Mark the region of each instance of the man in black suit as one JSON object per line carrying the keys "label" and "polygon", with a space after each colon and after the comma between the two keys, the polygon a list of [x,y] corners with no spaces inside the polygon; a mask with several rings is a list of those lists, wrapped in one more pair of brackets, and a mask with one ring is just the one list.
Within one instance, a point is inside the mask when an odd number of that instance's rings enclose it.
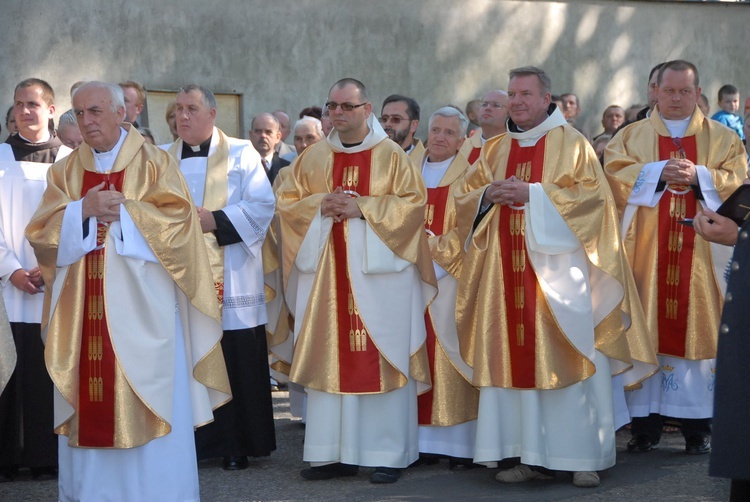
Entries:
{"label": "man in black suit", "polygon": [[281,141],[282,134],[280,130],[280,124],[277,118],[273,115],[269,113],[261,113],[253,118],[249,135],[251,142],[260,155],[263,164],[265,168],[270,182],[272,183],[281,168],[290,164],[289,161],[281,158],[275,148],[277,144]]}

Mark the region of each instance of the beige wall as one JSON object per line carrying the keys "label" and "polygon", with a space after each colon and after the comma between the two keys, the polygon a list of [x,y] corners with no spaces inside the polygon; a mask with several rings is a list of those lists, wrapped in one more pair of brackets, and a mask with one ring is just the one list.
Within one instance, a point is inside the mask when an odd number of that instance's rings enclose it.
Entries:
{"label": "beige wall", "polygon": [[24,78],[36,75],[49,81],[57,91],[59,113],[69,108],[68,88],[80,79],[139,80],[151,89],[172,90],[188,82],[200,83],[216,91],[241,94],[241,122],[246,132],[252,115],[281,107],[294,115],[305,106],[322,103],[331,84],[340,77],[355,76],[367,85],[378,113],[382,99],[393,92],[414,96],[423,108],[423,134],[429,113],[448,102],[463,107],[469,99],[480,96],[487,89],[507,86],[507,70],[527,63],[543,67],[551,75],[555,94],[572,91],[579,95],[588,127],[598,133],[600,114],[608,104],[644,103],[647,72],[657,62],[681,57],[695,62],[701,73],[701,82],[715,111],[717,90],[725,82],[740,87],[743,101],[750,91],[750,46],[746,44],[750,5],[734,3],[687,3],[601,0],[560,2],[483,0],[245,0],[133,0],[126,2],[87,0],[60,2],[48,0],[3,0],[0,19],[0,109],[4,111],[12,102],[13,85]]}

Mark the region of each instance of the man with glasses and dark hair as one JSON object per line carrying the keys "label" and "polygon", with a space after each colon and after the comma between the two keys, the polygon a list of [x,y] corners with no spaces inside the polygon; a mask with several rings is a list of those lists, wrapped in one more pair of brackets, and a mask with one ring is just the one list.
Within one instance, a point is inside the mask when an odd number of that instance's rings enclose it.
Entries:
{"label": "man with glasses and dark hair", "polygon": [[402,147],[412,161],[416,163],[420,162],[425,149],[421,141],[414,136],[419,126],[420,108],[417,102],[412,98],[396,94],[392,94],[385,99],[381,108],[380,122],[388,137]]}
{"label": "man with glasses and dark hair", "polygon": [[306,387],[308,398],[304,459],[312,466],[300,472],[305,479],[316,480],[357,475],[358,466],[375,467],[370,480],[374,483],[396,483],[402,470],[418,458],[417,413],[417,392],[429,389],[424,313],[437,288],[424,226],[426,190],[419,172],[400,147],[392,142],[373,115],[364,84],[354,79],[343,79],[332,86],[325,105],[334,128],[326,139],[308,147],[291,167],[277,191],[285,289],[295,322],[295,346],[289,380]]}
{"label": "man with glasses and dark hair", "polygon": [[508,115],[507,103],[508,101],[508,93],[502,90],[494,90],[486,93],[480,103],[479,116],[479,124],[481,129],[470,137],[463,144],[459,153],[467,159],[469,164],[473,164],[478,158],[483,144],[489,139],[506,132],[506,123]]}
{"label": "man with glasses and dark hair", "polygon": [[606,147],[604,168],[616,200],[621,219],[626,253],[633,269],[650,335],[659,355],[660,371],[643,382],[643,388],[627,393],[628,411],[633,418],[628,451],[647,452],[658,447],[665,415],[680,421],[687,454],[704,454],[710,452],[711,420],[713,412],[713,389],[717,336],[722,304],[722,292],[725,288],[724,269],[729,259],[729,247],[708,243],[691,228],[680,224],[680,220],[691,219],[704,208],[715,210],[746,178],[747,166],[742,144],[738,136],[705,116],[696,105],[701,92],[697,68],[687,61],[677,60],[661,64],[656,77],[656,104],[649,116],[622,129]]}

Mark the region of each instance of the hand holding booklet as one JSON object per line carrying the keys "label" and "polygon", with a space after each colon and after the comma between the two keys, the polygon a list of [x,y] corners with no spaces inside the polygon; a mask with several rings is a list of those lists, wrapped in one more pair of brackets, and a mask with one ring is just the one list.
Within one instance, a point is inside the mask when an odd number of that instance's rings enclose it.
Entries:
{"label": "hand holding booklet", "polygon": [[[743,184],[732,193],[721,205],[716,211],[717,214],[732,219],[738,226],[742,226],[750,217],[750,184]],[[688,226],[692,226],[693,219],[685,219],[678,222]]]}

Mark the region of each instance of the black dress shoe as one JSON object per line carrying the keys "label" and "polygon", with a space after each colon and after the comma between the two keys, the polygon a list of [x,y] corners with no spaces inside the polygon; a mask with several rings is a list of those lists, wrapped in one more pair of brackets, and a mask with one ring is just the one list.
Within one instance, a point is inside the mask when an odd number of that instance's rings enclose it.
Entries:
{"label": "black dress shoe", "polygon": [[396,468],[381,467],[377,467],[372,474],[370,479],[371,483],[384,484],[397,482],[401,475],[402,469]]}
{"label": "black dress shoe", "polygon": [[464,458],[451,457],[449,460],[449,470],[466,470],[474,468],[477,465],[473,463],[473,459],[469,458]]}
{"label": "black dress shoe", "polygon": [[647,435],[641,434],[642,435],[633,436],[627,444],[627,451],[632,452],[647,452],[659,448],[659,441],[653,442]]}
{"label": "black dress shoe", "polygon": [[39,467],[31,468],[31,474],[33,479],[37,481],[45,481],[57,479],[58,475],[57,467],[50,466],[48,467]]}
{"label": "black dress shoe", "polygon": [[300,471],[300,475],[307,480],[326,480],[341,477],[357,476],[359,466],[340,463],[333,463],[320,466],[307,468]]}
{"label": "black dress shoe", "polygon": [[433,454],[428,454],[420,453],[419,457],[416,461],[409,465],[410,468],[414,467],[439,464],[440,460],[440,456]]}
{"label": "black dress shoe", "polygon": [[248,468],[249,464],[248,456],[229,456],[223,458],[223,470],[242,470]]}
{"label": "black dress shoe", "polygon": [[686,439],[686,453],[690,455],[698,455],[710,453],[711,449],[711,443],[710,436],[699,436],[692,436]]}

